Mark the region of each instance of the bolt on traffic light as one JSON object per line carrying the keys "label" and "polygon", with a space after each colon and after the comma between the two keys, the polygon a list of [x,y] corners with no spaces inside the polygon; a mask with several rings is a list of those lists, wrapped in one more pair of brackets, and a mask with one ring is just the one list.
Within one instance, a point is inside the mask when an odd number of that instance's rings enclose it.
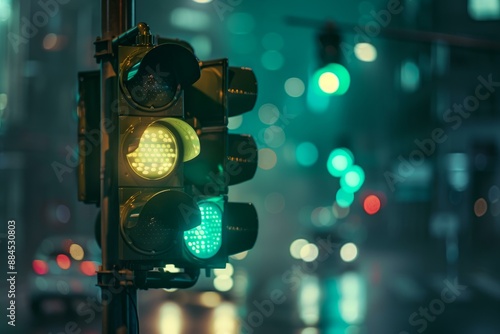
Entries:
{"label": "bolt on traffic light", "polygon": [[337,29],[333,23],[327,23],[318,35],[318,53],[321,64],[321,68],[315,71],[312,78],[312,84],[313,88],[317,94],[338,95],[342,95],[346,93],[350,85],[350,75],[348,71],[344,66],[340,64],[340,46],[341,38]]}

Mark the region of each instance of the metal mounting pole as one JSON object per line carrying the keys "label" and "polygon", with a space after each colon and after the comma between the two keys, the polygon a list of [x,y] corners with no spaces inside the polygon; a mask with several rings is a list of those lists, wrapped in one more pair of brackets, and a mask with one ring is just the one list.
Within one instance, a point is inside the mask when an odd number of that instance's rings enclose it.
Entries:
{"label": "metal mounting pole", "polygon": [[[101,197],[100,201],[101,211],[101,231],[102,265],[98,278],[101,289],[103,310],[102,319],[102,333],[116,334],[121,333],[135,333],[138,328],[135,316],[135,307],[137,303],[137,289],[133,287],[128,287],[119,284],[120,280],[116,278],[119,269],[118,256],[119,220],[119,203],[116,172],[117,157],[113,156],[118,146],[119,132],[117,128],[118,120],[117,114],[112,112],[112,103],[117,99],[118,67],[115,55],[101,58],[101,175]],[[132,27],[135,23],[135,0],[102,0],[102,33],[101,40],[111,40]],[[110,271],[112,275],[102,274]]]}

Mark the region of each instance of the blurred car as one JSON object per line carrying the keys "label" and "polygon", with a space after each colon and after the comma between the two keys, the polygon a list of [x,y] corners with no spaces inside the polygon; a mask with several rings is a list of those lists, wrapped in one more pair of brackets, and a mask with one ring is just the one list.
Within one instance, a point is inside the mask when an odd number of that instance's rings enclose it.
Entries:
{"label": "blurred car", "polygon": [[67,318],[78,313],[78,307],[82,307],[82,302],[88,303],[99,299],[99,289],[96,285],[97,281],[96,273],[101,259],[101,251],[94,238],[84,237],[50,237],[43,240],[36,252],[32,264],[33,273],[30,282],[31,291],[30,296],[31,308],[36,319],[42,319],[46,321],[51,317]]}

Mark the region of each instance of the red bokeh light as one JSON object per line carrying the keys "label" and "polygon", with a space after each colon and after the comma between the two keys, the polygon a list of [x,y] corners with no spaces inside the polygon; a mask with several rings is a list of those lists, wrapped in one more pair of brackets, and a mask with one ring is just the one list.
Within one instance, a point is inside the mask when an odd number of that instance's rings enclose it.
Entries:
{"label": "red bokeh light", "polygon": [[370,195],[365,198],[363,205],[363,207],[366,213],[370,215],[374,215],[375,214],[380,210],[381,206],[381,202],[379,198],[375,195]]}
{"label": "red bokeh light", "polygon": [[70,265],[71,265],[71,261],[67,255],[63,254],[59,254],[56,258],[56,261],[58,265],[61,269],[69,269]]}
{"label": "red bokeh light", "polygon": [[97,269],[95,263],[91,261],[84,261],[80,263],[80,268],[83,274],[90,276],[96,275],[96,271]]}
{"label": "red bokeh light", "polygon": [[34,260],[32,263],[33,270],[34,270],[36,274],[40,275],[44,275],[48,273],[49,269],[48,265],[45,261],[41,260]]}

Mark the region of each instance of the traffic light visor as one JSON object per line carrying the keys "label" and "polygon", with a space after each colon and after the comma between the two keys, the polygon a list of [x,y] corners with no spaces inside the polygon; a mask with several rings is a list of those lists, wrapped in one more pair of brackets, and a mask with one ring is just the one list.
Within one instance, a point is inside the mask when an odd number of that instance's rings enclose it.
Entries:
{"label": "traffic light visor", "polygon": [[154,112],[168,107],[176,98],[180,91],[180,89],[192,84],[200,78],[200,71],[197,58],[189,50],[182,46],[175,44],[163,44],[152,48],[148,48],[140,49],[126,58],[123,64],[121,78],[122,89],[129,100],[142,110]]}

